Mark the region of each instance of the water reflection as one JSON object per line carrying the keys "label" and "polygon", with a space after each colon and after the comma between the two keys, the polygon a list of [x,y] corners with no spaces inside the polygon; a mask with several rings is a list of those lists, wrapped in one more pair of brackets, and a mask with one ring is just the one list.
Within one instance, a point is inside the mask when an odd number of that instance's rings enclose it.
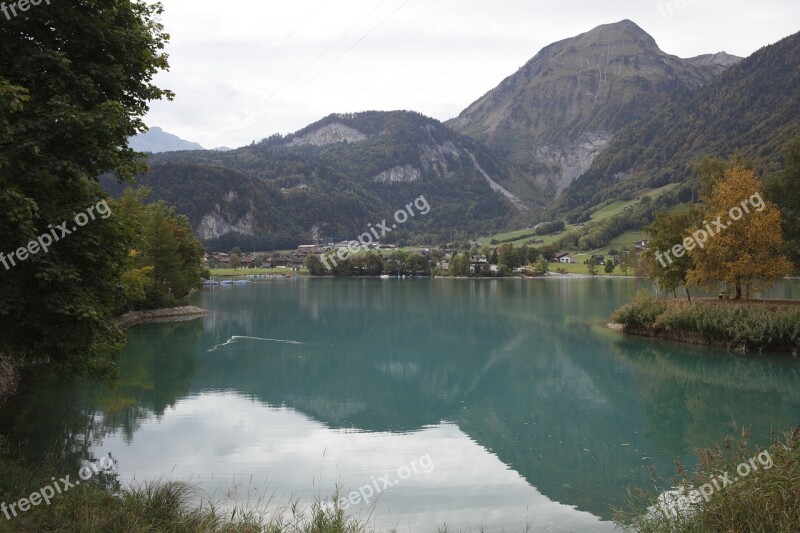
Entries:
{"label": "water reflection", "polygon": [[628,486],[646,484],[649,465],[668,475],[676,456],[690,462],[693,448],[715,444],[737,424],[752,424],[755,437],[766,438],[771,428],[786,428],[800,422],[800,366],[789,358],[737,357],[715,350],[619,337],[604,327],[609,313],[645,285],[633,280],[596,280],[458,281],[303,280],[224,288],[197,295],[196,303],[211,310],[206,318],[187,323],[146,325],[133,331],[121,364],[122,381],[112,390],[89,384],[38,383],[17,399],[18,410],[5,409],[0,424],[19,437],[27,436],[36,452],[56,441],[71,453],[113,451],[125,479],[169,475],[197,479],[209,493],[224,495],[236,480],[239,500],[256,501],[272,490],[309,499],[330,494],[338,482],[351,489],[428,452],[436,463],[435,471],[383,493],[377,513],[381,523],[428,529],[445,522],[460,528],[481,523],[517,531],[526,518],[539,529],[549,524],[578,529],[609,527],[593,517],[610,518],[611,506],[620,504]]}

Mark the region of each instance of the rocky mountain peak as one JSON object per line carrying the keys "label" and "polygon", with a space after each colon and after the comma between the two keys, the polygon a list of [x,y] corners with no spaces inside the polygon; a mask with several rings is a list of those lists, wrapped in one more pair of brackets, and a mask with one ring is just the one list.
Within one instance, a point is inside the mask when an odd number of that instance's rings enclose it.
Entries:
{"label": "rocky mountain peak", "polygon": [[[655,105],[668,100],[678,93],[703,86],[726,68],[722,63],[736,61],[735,57],[718,54],[691,62],[663,52],[652,37],[633,21],[623,21],[599,26],[585,33],[551,44],[543,49],[517,72],[507,78],[497,87],[472,104],[448,124],[455,129],[484,142],[504,156],[520,174],[556,193],[585,171],[598,153],[604,149],[615,132],[639,119]],[[518,183],[519,191],[527,187],[527,183]]]}
{"label": "rocky mountain peak", "polygon": [[601,25],[591,30],[572,39],[576,45],[589,47],[600,45],[610,45],[628,43],[635,43],[644,48],[659,49],[655,39],[646,32],[639,26],[631,20],[626,19],[616,23]]}

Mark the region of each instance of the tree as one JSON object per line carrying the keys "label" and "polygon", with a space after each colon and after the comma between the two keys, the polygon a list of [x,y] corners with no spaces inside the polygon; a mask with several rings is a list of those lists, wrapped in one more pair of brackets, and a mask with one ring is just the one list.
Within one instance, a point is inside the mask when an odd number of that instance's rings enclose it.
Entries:
{"label": "tree", "polygon": [[712,192],[715,185],[724,178],[727,166],[726,160],[716,158],[706,157],[696,164],[694,169],[695,173],[700,180],[702,197],[708,197]]}
{"label": "tree", "polygon": [[465,276],[470,274],[471,260],[470,255],[466,254],[456,254],[454,255],[449,267],[450,273],[454,276]]}
{"label": "tree", "polygon": [[771,178],[767,184],[767,192],[771,200],[781,207],[782,215],[784,242],[784,252],[790,261],[794,264],[795,272],[800,272],[800,137],[796,137],[790,143],[786,151],[784,171]]}
{"label": "tree", "polygon": [[425,272],[428,267],[428,259],[424,256],[418,253],[414,253],[409,255],[406,260],[405,265],[405,270],[409,271],[412,275],[421,272]]}
{"label": "tree", "polygon": [[538,250],[534,247],[527,247],[527,256],[525,262],[527,264],[531,264],[536,262],[540,259],[540,254]]}
{"label": "tree", "polygon": [[316,276],[321,276],[325,274],[325,268],[321,260],[318,255],[313,253],[308,255],[304,261],[304,267],[308,270],[311,275]]}
{"label": "tree", "polygon": [[610,274],[615,270],[616,266],[616,265],[613,260],[609,259],[608,258],[605,263],[604,269],[605,273]]}
{"label": "tree", "polygon": [[598,272],[597,264],[594,260],[590,258],[587,262],[587,270],[589,274],[593,276],[597,274]]}
{"label": "tree", "polygon": [[[698,206],[690,206],[667,212],[658,213],[654,222],[644,230],[650,238],[649,248],[644,252],[644,260],[649,264],[650,278],[662,291],[671,292],[675,297],[677,288],[683,286],[687,297],[691,302],[691,296],[687,286],[687,279],[688,273],[694,266],[694,262],[691,256],[687,253],[677,257],[672,251],[675,246],[683,246],[684,240],[697,228],[701,226],[702,214]],[[629,268],[626,261],[625,272]]]}
{"label": "tree", "polygon": [[206,276],[206,270],[202,260],[204,251],[202,245],[195,237],[188,219],[163,202],[157,202],[149,205],[144,203],[150,191],[144,188],[138,190],[126,189],[121,198],[112,203],[112,208],[128,233],[128,241],[131,247],[128,253],[128,263],[122,279],[137,293],[140,285],[145,298],[135,298],[125,303],[135,308],[153,308],[178,304]]}
{"label": "tree", "polygon": [[553,261],[560,248],[558,243],[554,243],[543,246],[539,251],[546,261]]}
{"label": "tree", "polygon": [[378,276],[382,274],[384,269],[384,265],[380,257],[379,257],[372,252],[368,252],[364,258],[364,274],[370,276]]}
{"label": "tree", "polygon": [[515,250],[513,244],[502,244],[497,249],[497,253],[499,257],[499,264],[505,264],[510,271],[519,266],[519,256]]}
{"label": "tree", "polygon": [[627,275],[630,267],[632,254],[629,252],[623,254],[621,260],[619,267],[624,275]]}
{"label": "tree", "polygon": [[[713,289],[721,282],[734,289],[736,300],[744,296],[749,299],[752,291],[767,287],[777,279],[791,272],[792,264],[779,253],[783,244],[780,213],[775,204],[763,200],[760,184],[753,170],[748,169],[739,160],[734,160],[722,179],[715,184],[710,195],[704,199],[704,216],[706,221],[722,221],[722,227],[705,226],[712,233],[703,247],[695,247],[689,252],[696,265],[688,272],[687,280],[691,283]],[[734,220],[740,215],[740,220]]]}
{"label": "tree", "polygon": [[[53,3],[1,22],[0,35],[0,238],[0,251],[17,250],[67,220],[69,229],[74,216],[105,199],[96,177],[109,172],[123,181],[144,167],[137,153],[127,147],[127,139],[144,129],[143,116],[148,112],[148,101],[173,96],[152,84],[153,76],[169,66],[163,48],[168,38],[159,22],[162,6],[138,0],[106,0],[102,2]],[[103,378],[114,373],[113,355],[121,348],[123,336],[113,326],[112,315],[125,295],[121,277],[128,260],[128,234],[114,216],[92,221],[40,253],[7,270],[0,266],[0,353],[30,362],[46,362],[48,370]]]}

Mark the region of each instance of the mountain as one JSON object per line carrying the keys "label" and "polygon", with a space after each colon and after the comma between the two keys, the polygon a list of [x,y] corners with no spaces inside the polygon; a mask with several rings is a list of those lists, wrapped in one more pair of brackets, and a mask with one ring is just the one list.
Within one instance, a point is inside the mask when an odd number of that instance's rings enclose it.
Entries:
{"label": "mountain", "polygon": [[683,61],[698,67],[710,67],[719,74],[728,67],[735,65],[742,60],[742,58],[722,52],[714,54],[706,54],[686,59]]}
{"label": "mountain", "polygon": [[630,20],[600,26],[586,33],[547,46],[525,65],[484,96],[472,104],[448,124],[456,130],[486,143],[517,170],[522,180],[508,187],[524,197],[525,182],[533,180],[544,185],[553,196],[589,168],[595,157],[604,150],[617,131],[643,117],[653,106],[704,85],[740,58],[721,53],[685,60],[661,51],[653,38]]}
{"label": "mountain", "polygon": [[800,135],[800,32],[762,49],[728,69],[709,84],[685,97],[657,106],[636,123],[630,125],[618,133],[605,151],[595,160],[590,169],[564,191],[556,206],[556,212],[580,211],[605,200],[617,198],[628,191],[675,182],[692,184],[692,165],[703,156],[730,157],[738,148],[744,156],[753,160],[762,173],[780,169],[785,147],[793,136]]}
{"label": "mountain", "polygon": [[184,140],[177,136],[164,131],[158,127],[151,127],[148,131],[137,135],[129,139],[129,146],[138,152],[157,153],[191,150],[205,150],[202,146],[196,143]]}
{"label": "mountain", "polygon": [[[153,188],[152,199],[163,199],[188,216],[197,233],[210,249],[228,250],[237,245],[244,249],[271,249],[291,247],[317,239],[354,239],[385,219],[391,223],[394,214],[422,195],[430,206],[430,213],[417,215],[384,237],[383,242],[437,243],[505,229],[514,224],[530,224],[544,203],[527,205],[503,187],[512,180],[512,172],[477,141],[457,133],[436,120],[409,111],[334,114],[289,136],[275,135],[259,143],[227,152],[200,151],[154,154],[149,157],[150,172],[137,178],[138,184]],[[113,194],[121,193],[121,185],[105,178],[103,186]]]}

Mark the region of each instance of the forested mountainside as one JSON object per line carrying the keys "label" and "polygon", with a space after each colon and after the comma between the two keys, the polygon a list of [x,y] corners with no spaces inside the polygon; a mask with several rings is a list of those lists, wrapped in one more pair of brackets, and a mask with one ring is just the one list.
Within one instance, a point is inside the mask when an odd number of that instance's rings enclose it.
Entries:
{"label": "forested mountainside", "polygon": [[[366,225],[387,219],[417,197],[424,196],[431,207],[430,213],[415,217],[385,237],[386,242],[438,243],[533,221],[545,204],[533,185],[528,196],[539,202],[523,202],[504,188],[512,179],[512,171],[475,140],[459,134],[435,120],[414,112],[337,113],[288,136],[275,135],[261,142],[229,152],[195,151],[149,155],[150,172],[137,177],[137,185],[153,188],[152,199],[162,199],[190,217],[191,224],[210,249],[229,249],[235,245],[248,249],[285,248],[316,239],[351,239],[366,231]],[[103,186],[118,195],[122,186],[106,178]]]}

